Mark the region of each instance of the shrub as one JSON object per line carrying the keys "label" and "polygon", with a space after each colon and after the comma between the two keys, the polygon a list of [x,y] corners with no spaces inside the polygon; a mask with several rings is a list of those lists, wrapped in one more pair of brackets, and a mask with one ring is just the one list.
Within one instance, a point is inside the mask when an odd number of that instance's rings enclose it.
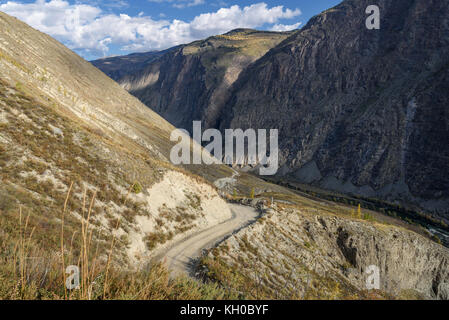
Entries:
{"label": "shrub", "polygon": [[140,194],[141,193],[143,189],[140,183],[139,182],[135,182],[132,189],[133,191],[133,193],[138,194]]}

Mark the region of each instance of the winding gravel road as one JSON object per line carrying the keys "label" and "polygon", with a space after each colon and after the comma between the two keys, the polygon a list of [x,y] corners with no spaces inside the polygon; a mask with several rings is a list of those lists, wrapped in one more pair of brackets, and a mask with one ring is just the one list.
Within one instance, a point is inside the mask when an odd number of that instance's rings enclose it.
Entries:
{"label": "winding gravel road", "polygon": [[183,274],[192,275],[194,268],[194,262],[202,253],[202,249],[209,249],[215,246],[226,237],[246,226],[257,219],[258,213],[254,208],[246,206],[233,204],[229,204],[232,214],[232,218],[220,224],[194,234],[177,242],[164,252],[160,253],[155,260],[162,260],[171,271],[172,276]]}

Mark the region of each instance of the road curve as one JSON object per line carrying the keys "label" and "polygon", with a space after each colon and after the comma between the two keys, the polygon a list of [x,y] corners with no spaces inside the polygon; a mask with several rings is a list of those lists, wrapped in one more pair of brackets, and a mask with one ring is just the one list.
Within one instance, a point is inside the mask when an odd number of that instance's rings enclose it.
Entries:
{"label": "road curve", "polygon": [[191,275],[194,266],[194,262],[201,254],[203,249],[209,249],[213,247],[227,236],[255,221],[258,216],[257,212],[254,208],[246,206],[233,204],[229,204],[232,214],[232,218],[222,223],[199,232],[178,241],[164,252],[160,253],[155,260],[162,260],[171,272],[171,276],[180,275]]}

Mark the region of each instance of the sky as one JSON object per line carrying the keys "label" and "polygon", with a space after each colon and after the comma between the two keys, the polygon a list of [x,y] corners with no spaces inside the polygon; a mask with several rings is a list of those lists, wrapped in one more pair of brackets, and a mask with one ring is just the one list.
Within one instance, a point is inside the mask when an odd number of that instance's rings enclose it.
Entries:
{"label": "sky", "polygon": [[298,29],[305,25],[310,18],[323,11],[338,4],[342,0],[138,0],[96,0],[92,1],[80,0],[0,0],[0,10],[21,20],[35,28],[52,36],[83,57],[88,60],[109,56],[165,49],[177,45],[187,43],[213,35],[222,34],[237,28],[251,28],[261,30],[284,31]]}

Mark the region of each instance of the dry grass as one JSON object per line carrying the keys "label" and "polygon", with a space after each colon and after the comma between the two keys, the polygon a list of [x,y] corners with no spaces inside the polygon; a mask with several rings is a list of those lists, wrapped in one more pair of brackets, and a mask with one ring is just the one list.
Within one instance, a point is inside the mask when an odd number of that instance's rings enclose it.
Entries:
{"label": "dry grass", "polygon": [[[116,238],[113,233],[108,249],[101,249],[94,236],[94,229],[90,229],[90,219],[95,198],[95,192],[89,202],[87,196],[87,189],[84,193],[82,208],[83,216],[79,231],[72,234],[70,238],[70,246],[66,245],[64,233],[65,228],[64,219],[71,193],[71,187],[67,193],[66,200],[62,210],[60,232],[60,253],[43,248],[32,239],[36,228],[30,228],[30,214],[23,220],[22,207],[19,208],[18,224],[8,222],[9,230],[3,223],[0,232],[0,299],[79,299],[83,300],[102,299],[216,299],[231,298],[217,284],[202,284],[187,278],[171,278],[167,269],[161,264],[150,265],[146,270],[134,272],[122,270],[114,261],[115,254],[114,249]],[[68,291],[66,284],[67,279],[66,268],[70,264],[78,267],[80,271],[79,288]],[[120,219],[114,229],[119,227]],[[2,222],[7,221],[2,216]]]}
{"label": "dry grass", "polygon": [[[346,283],[343,279],[339,279],[332,276],[324,277],[311,270],[294,267],[288,272],[282,275],[272,272],[264,272],[263,268],[259,268],[260,261],[256,263],[248,261],[241,257],[236,263],[231,263],[219,255],[219,250],[215,249],[209,255],[202,258],[200,265],[206,270],[203,274],[204,278],[216,282],[225,288],[228,295],[235,295],[242,299],[255,300],[263,299],[268,300],[371,300],[395,299],[384,292],[378,291],[361,291]],[[294,274],[300,277],[293,277]]]}

